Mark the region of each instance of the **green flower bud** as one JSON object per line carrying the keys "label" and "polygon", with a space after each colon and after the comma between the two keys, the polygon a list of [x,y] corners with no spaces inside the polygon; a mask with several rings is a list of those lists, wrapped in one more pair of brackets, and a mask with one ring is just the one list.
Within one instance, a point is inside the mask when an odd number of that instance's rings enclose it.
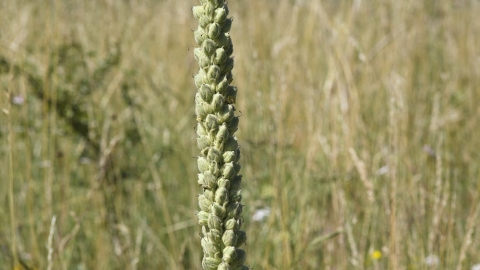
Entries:
{"label": "green flower bud", "polygon": [[230,230],[237,231],[239,229],[239,225],[238,222],[234,219],[230,219],[228,220],[227,220],[225,224],[225,228],[226,230]]}
{"label": "green flower bud", "polygon": [[204,270],[217,270],[220,263],[221,263],[221,259],[216,258],[212,257],[204,257],[202,261],[202,266]]}
{"label": "green flower bud", "polygon": [[227,11],[223,8],[219,8],[215,10],[215,12],[214,21],[220,24],[222,24],[225,20],[227,17]]}
{"label": "green flower bud", "polygon": [[226,215],[226,211],[225,207],[222,206],[217,203],[213,203],[210,207],[210,211],[215,215],[221,218],[222,218]]}
{"label": "green flower bud", "polygon": [[[219,117],[219,121],[222,123],[230,122],[234,117],[234,107],[231,105],[227,105],[229,106],[223,106],[221,110],[217,113]],[[229,131],[230,133],[234,133],[229,130],[228,125],[227,127],[227,131]]]}
{"label": "green flower bud", "polygon": [[217,117],[211,114],[210,114],[206,116],[205,123],[207,130],[211,131],[210,132],[218,129],[219,126],[218,119]]}
{"label": "green flower bud", "polygon": [[212,147],[208,150],[207,159],[209,162],[214,161],[218,163],[222,162],[222,156],[220,152],[216,149]]}
{"label": "green flower bud", "polygon": [[213,59],[213,63],[217,65],[221,65],[222,64],[226,61],[227,57],[227,55],[224,48],[218,48],[217,50],[216,48],[215,54]]}
{"label": "green flower bud", "polygon": [[203,187],[204,185],[203,176],[202,174],[198,174],[198,178],[197,183],[198,185]]}
{"label": "green flower bud", "polygon": [[219,243],[221,240],[222,234],[220,230],[215,229],[211,229],[209,233],[208,232],[208,236],[211,242],[215,243]]}
{"label": "green flower bud", "polygon": [[201,211],[197,213],[197,218],[198,216],[199,221],[198,221],[201,226],[207,226],[208,224],[208,213],[204,211]]}
{"label": "green flower bud", "polygon": [[211,63],[209,58],[207,56],[201,49],[197,48],[194,49],[194,54],[195,58],[198,62],[200,67],[203,69],[203,68],[207,68]]}
{"label": "green flower bud", "polygon": [[225,145],[225,151],[236,151],[238,148],[238,143],[235,137],[230,137],[227,141]]}
{"label": "green flower bud", "polygon": [[218,181],[218,186],[221,187],[226,188],[228,190],[230,186],[230,180],[224,178],[220,178]]}
{"label": "green flower bud", "polygon": [[238,175],[234,177],[231,181],[230,189],[237,190],[235,189],[240,189],[241,187],[242,175]]}
{"label": "green flower bud", "polygon": [[240,202],[242,198],[241,191],[241,189],[231,189],[229,192],[229,197],[231,201],[236,202]]}
{"label": "green flower bud", "polygon": [[202,173],[208,170],[209,168],[209,164],[206,158],[202,157],[198,157],[197,160],[198,168],[201,173]]}
{"label": "green flower bud", "polygon": [[220,141],[222,143],[227,140],[227,139],[229,135],[227,127],[225,123],[223,123],[219,128],[218,132],[215,137],[215,139],[217,142]]}
{"label": "green flower bud", "polygon": [[202,234],[200,234],[204,237],[208,236],[207,235],[207,227],[205,226],[201,226]]}
{"label": "green flower bud", "polygon": [[224,95],[225,95],[227,103],[230,104],[232,104],[236,102],[237,91],[237,87],[233,86],[228,86],[226,90]]}
{"label": "green flower bud", "polygon": [[231,134],[235,133],[238,129],[239,119],[238,117],[232,117],[231,121],[228,122],[227,125],[228,130],[230,134]]}
{"label": "green flower bud", "polygon": [[206,84],[203,85],[199,87],[201,88],[198,89],[198,93],[200,93],[200,97],[206,102],[210,102],[209,103],[212,101],[213,95],[215,92],[210,85]]}
{"label": "green flower bud", "polygon": [[215,176],[209,171],[206,171],[202,174],[204,185],[207,187],[212,190],[216,188],[217,186],[217,181]]}
{"label": "green flower bud", "polygon": [[212,206],[212,202],[208,200],[205,196],[206,195],[200,195],[198,198],[199,202],[199,206],[202,211],[209,211],[211,206]]}
{"label": "green flower bud", "polygon": [[201,69],[198,74],[197,73],[194,77],[195,85],[196,85],[198,89],[199,87],[207,82],[207,79],[205,71],[202,69]]}
{"label": "green flower bud", "polygon": [[237,238],[237,240],[235,246],[238,247],[242,246],[245,242],[246,243],[247,236],[245,231],[238,231],[236,232]]}
{"label": "green flower bud", "polygon": [[197,123],[196,130],[198,136],[200,137],[204,136],[208,136],[206,135],[208,134],[203,124],[201,123]]}
{"label": "green flower bud", "polygon": [[226,163],[234,162],[236,158],[235,156],[235,152],[233,151],[228,151],[224,152],[224,153],[222,157],[223,157],[223,162]]}
{"label": "green flower bud", "polygon": [[227,163],[223,165],[222,176],[227,179],[231,179],[235,175],[235,171],[234,166],[232,163]]}
{"label": "green flower bud", "polygon": [[235,245],[237,241],[237,237],[234,231],[232,230],[226,230],[223,235],[222,238],[222,240],[225,246],[235,246]]}
{"label": "green flower bud", "polygon": [[215,9],[216,9],[216,5],[210,1],[208,2],[204,5],[205,13],[206,16],[204,17],[213,17]]}
{"label": "green flower bud", "polygon": [[203,119],[209,114],[213,112],[213,109],[211,105],[203,101],[199,95],[199,93],[195,94],[197,95],[195,102],[196,105],[195,112],[198,118]]}
{"label": "green flower bud", "polygon": [[216,93],[218,94],[214,94],[212,104],[213,108],[215,111],[219,111],[223,106],[225,102],[223,95]]}
{"label": "green flower bud", "polygon": [[216,39],[221,33],[223,29],[223,27],[219,27],[221,26],[217,23],[213,23],[209,25],[208,32],[208,36],[212,39]]}
{"label": "green flower bud", "polygon": [[211,190],[206,189],[205,191],[204,189],[204,194],[207,199],[213,202],[215,198],[215,193]]}
{"label": "green flower bud", "polygon": [[198,175],[198,184],[201,186],[205,189],[207,189],[214,190],[217,186],[216,182],[216,178],[208,171],[207,171],[202,174],[202,173]]}
{"label": "green flower bud", "polygon": [[231,41],[230,35],[227,33],[223,33],[225,34],[221,34],[216,41],[219,48],[220,47],[226,48],[232,44]]}
{"label": "green flower bud", "polygon": [[202,44],[206,37],[207,36],[203,28],[199,27],[195,32],[194,30],[194,39],[197,44],[200,45]]}
{"label": "green flower bud", "polygon": [[222,255],[221,252],[221,248],[223,247],[215,245],[215,243],[212,244],[214,244],[214,248],[215,252],[213,256],[214,258],[221,259]]}
{"label": "green flower bud", "polygon": [[230,57],[233,53],[233,44],[230,44],[230,46],[226,47],[225,50],[228,57]]}
{"label": "green flower bud", "polygon": [[241,214],[242,210],[242,205],[236,202],[231,202],[227,207],[227,218],[229,219],[238,217]]}
{"label": "green flower bud", "polygon": [[215,176],[219,176],[220,174],[220,169],[218,163],[214,161],[212,161],[209,166],[209,171]]}
{"label": "green flower bud", "polygon": [[226,262],[222,262],[218,267],[218,270],[232,270],[232,269]]}
{"label": "green flower bud", "polygon": [[231,267],[239,267],[243,265],[245,263],[246,259],[246,254],[244,250],[240,249],[236,249],[236,258],[230,263]]}
{"label": "green flower bud", "polygon": [[209,228],[220,230],[222,229],[222,220],[217,216],[213,214],[209,214],[208,219],[208,224]]}
{"label": "green flower bud", "polygon": [[229,14],[229,9],[227,4],[224,4],[223,6],[223,10],[224,8],[227,15]]}
{"label": "green flower bud", "polygon": [[202,45],[203,50],[207,56],[212,56],[216,51],[217,47],[215,42],[211,39],[205,39],[205,40]]}
{"label": "green flower bud", "polygon": [[215,82],[220,76],[221,71],[219,67],[215,65],[211,65],[208,70],[207,75],[207,80],[211,83]]}
{"label": "green flower bud", "polygon": [[198,19],[204,15],[204,10],[203,6],[194,6],[192,9],[194,17],[198,20]]}
{"label": "green flower bud", "polygon": [[227,199],[228,195],[228,191],[227,189],[223,187],[220,187],[216,190],[215,195],[215,202],[221,205],[223,205]]}
{"label": "green flower bud", "polygon": [[223,4],[224,0],[210,0],[210,1],[215,8],[218,9],[219,7],[223,6]]}
{"label": "green flower bud", "polygon": [[225,90],[229,85],[228,79],[225,75],[222,80],[218,83],[215,89],[216,92],[219,93],[224,93]]}
{"label": "green flower bud", "polygon": [[[222,66],[221,70],[222,74],[225,74],[231,72],[234,66],[234,59],[232,58],[227,58],[225,62]],[[210,61],[209,59],[208,61]]]}
{"label": "green flower bud", "polygon": [[221,31],[224,33],[226,33],[230,31],[232,24],[232,19],[230,18],[228,19],[226,19],[223,24],[222,27]]}
{"label": "green flower bud", "polygon": [[[208,16],[201,16],[198,20],[200,27],[204,28],[208,26],[208,25],[211,21]],[[205,15],[207,15],[206,13]]]}
{"label": "green flower bud", "polygon": [[213,142],[208,136],[199,136],[197,139],[197,145],[200,150],[202,150],[210,146]]}
{"label": "green flower bud", "polygon": [[223,249],[223,261],[224,261],[230,264],[232,262],[237,258],[237,255],[236,248],[232,246],[228,246]]}
{"label": "green flower bud", "polygon": [[201,243],[204,253],[213,255],[212,252],[213,248],[214,250],[212,242],[208,241],[206,238],[202,238],[201,241]]}

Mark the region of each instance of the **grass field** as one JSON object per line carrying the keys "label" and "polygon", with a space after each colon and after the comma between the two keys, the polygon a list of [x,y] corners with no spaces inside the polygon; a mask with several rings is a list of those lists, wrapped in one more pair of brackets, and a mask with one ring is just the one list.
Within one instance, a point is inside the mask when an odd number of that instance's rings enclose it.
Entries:
{"label": "grass field", "polygon": [[[233,84],[239,87],[236,109],[241,118],[237,135],[242,153],[244,225],[247,235],[247,264],[256,269],[471,269],[480,262],[480,47],[480,2],[471,0],[372,0],[368,1],[300,0],[229,1],[235,61]],[[202,252],[196,219],[198,186],[197,177],[193,75],[199,70],[193,56],[193,30],[198,26],[190,10],[196,1],[153,0],[95,1],[65,0],[5,0],[0,2],[0,199],[0,269],[200,269]],[[269,208],[271,214],[260,220],[253,215]]]}

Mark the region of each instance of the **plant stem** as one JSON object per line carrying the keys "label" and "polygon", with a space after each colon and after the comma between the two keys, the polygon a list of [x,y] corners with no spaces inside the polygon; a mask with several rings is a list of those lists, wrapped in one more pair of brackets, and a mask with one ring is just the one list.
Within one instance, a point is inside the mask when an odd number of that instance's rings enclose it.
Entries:
{"label": "plant stem", "polygon": [[246,260],[246,252],[238,248],[246,242],[246,232],[239,230],[242,224],[241,183],[242,177],[239,173],[240,167],[239,161],[240,153],[236,137],[234,135],[238,128],[239,118],[234,115],[237,88],[230,85],[233,79],[231,73],[234,63],[232,56],[233,48],[229,32],[233,20],[227,17],[229,12],[227,4],[222,0],[200,0],[201,5],[193,7],[193,13],[200,25],[194,33],[195,40],[199,47],[195,48],[194,55],[201,68],[195,78],[195,83],[198,89],[195,97],[197,121],[197,143],[201,154],[198,158],[198,183],[203,189],[203,193],[198,198],[201,211],[197,213],[202,230],[202,237],[201,242],[204,254],[202,262],[202,267],[209,270],[218,269],[249,269],[244,264]]}

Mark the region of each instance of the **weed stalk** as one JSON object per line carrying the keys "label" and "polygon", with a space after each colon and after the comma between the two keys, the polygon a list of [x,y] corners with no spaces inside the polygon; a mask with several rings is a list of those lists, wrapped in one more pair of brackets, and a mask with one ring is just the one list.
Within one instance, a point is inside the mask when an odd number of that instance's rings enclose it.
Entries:
{"label": "weed stalk", "polygon": [[238,128],[239,118],[234,115],[237,87],[229,85],[233,81],[232,72],[234,61],[232,56],[233,48],[229,32],[232,24],[232,19],[228,18],[229,10],[227,4],[222,0],[200,0],[201,5],[193,7],[192,11],[199,24],[198,28],[194,32],[194,38],[199,47],[194,49],[194,55],[200,68],[194,79],[198,91],[195,96],[197,123],[196,131],[198,147],[201,153],[197,160],[199,172],[198,183],[203,189],[203,193],[198,198],[201,211],[197,213],[199,223],[202,227],[202,237],[201,242],[204,256],[202,262],[203,269],[250,269],[245,265],[246,257],[246,252],[239,248],[246,242],[246,233],[240,230],[242,223],[241,185],[242,177],[239,173],[240,167],[239,161],[240,153],[237,140],[234,135]]}

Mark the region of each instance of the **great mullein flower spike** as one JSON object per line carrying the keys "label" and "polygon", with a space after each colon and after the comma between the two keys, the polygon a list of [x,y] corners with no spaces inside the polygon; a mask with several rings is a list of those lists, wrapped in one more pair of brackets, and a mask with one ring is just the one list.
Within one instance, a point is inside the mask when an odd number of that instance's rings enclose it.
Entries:
{"label": "great mullein flower spike", "polygon": [[201,211],[196,214],[202,227],[202,235],[201,244],[203,248],[204,256],[202,262],[203,269],[209,270],[220,269],[245,270],[250,269],[244,265],[246,258],[246,252],[239,248],[246,242],[246,233],[240,230],[242,224],[241,183],[242,177],[239,173],[240,167],[239,163],[240,153],[235,133],[238,127],[239,119],[234,113],[235,109],[233,105],[236,100],[237,88],[230,85],[232,78],[232,70],[234,62],[232,56],[233,48],[229,32],[232,22],[232,18],[227,18],[229,11],[226,3],[222,0],[200,0],[201,5],[193,7],[193,13],[200,25],[193,35],[199,47],[194,49],[194,55],[199,65],[200,69],[193,79],[198,90],[195,97],[197,122],[197,143],[201,153],[197,160],[199,172],[198,183],[203,189],[203,193],[198,198]]}

